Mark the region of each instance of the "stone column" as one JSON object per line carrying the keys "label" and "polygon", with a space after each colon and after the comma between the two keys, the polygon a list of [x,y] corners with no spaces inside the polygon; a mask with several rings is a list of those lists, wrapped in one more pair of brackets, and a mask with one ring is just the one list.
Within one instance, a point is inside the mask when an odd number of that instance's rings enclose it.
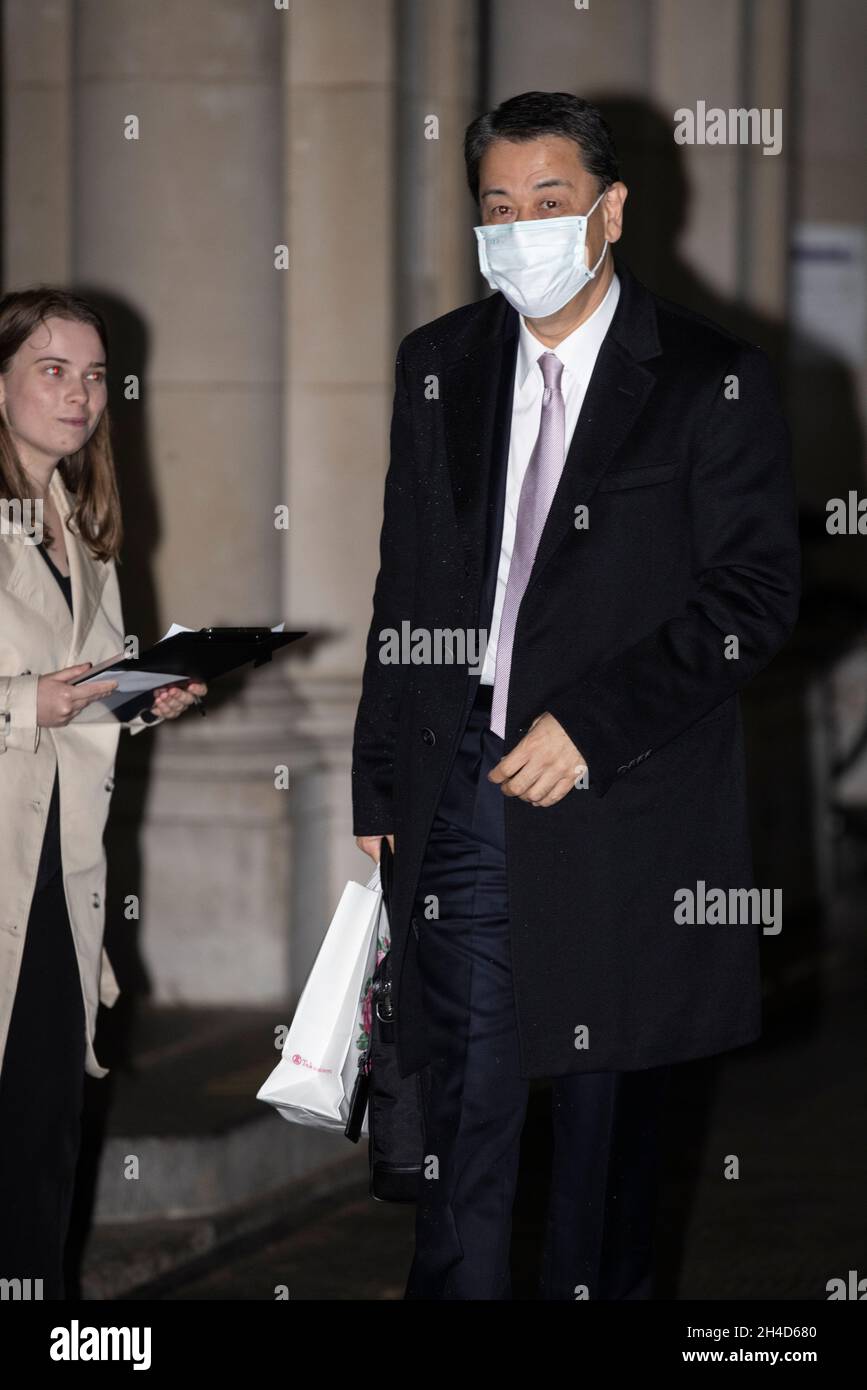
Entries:
{"label": "stone column", "polygon": [[3,283],[6,289],[20,288],[37,281],[65,281],[69,275],[71,250],[72,50],[72,0],[5,0],[2,7],[3,99],[3,204],[2,219]]}
{"label": "stone column", "polygon": [[478,7],[464,0],[443,0],[433,7],[424,0],[405,0],[398,8],[397,38],[399,43],[397,157],[399,181],[395,210],[398,244],[396,250],[396,332],[400,335],[486,293],[488,289],[479,276],[474,227],[479,214],[467,188],[463,156],[463,138],[466,127],[478,112],[480,69]]}
{"label": "stone column", "polygon": [[779,154],[764,155],[761,145],[683,146],[681,151],[690,188],[690,217],[681,248],[685,257],[718,293],[740,300],[758,314],[782,316],[786,309],[788,187],[793,149],[793,113],[788,99],[791,62],[790,0],[770,0],[757,6],[746,0],[690,0],[655,0],[649,92],[667,113],[682,107],[694,109],[700,99],[709,107],[782,109],[782,144]]}
{"label": "stone column", "polygon": [[[670,120],[673,140],[674,112],[682,107],[694,110],[699,99],[709,107],[727,108],[742,106],[740,0],[696,0],[688,5],[679,0],[655,0],[647,94]],[[686,261],[706,279],[717,294],[732,297],[738,292],[741,234],[738,193],[743,157],[740,146],[692,144],[679,147],[689,193],[689,216],[679,248]]]}
{"label": "stone column", "polygon": [[[127,629],[158,636],[172,619],[189,626],[274,623],[281,619],[280,548],[272,511],[280,500],[282,341],[281,272],[275,268],[274,246],[283,241],[280,56],[284,18],[273,6],[233,0],[79,0],[75,40],[72,270],[77,283],[104,299],[114,331],[114,414],[128,538],[122,577]],[[288,712],[282,680],[259,672],[214,688],[210,718],[186,717],[130,742],[129,758],[153,755],[144,803],[140,954],[157,1000],[192,1003],[283,1001],[289,981],[289,797],[274,788],[274,766],[288,759]],[[136,786],[133,770],[118,782],[116,838],[121,845]],[[141,400],[126,401],[119,387],[128,373],[141,377]]]}
{"label": "stone column", "polygon": [[[303,979],[347,877],[365,881],[374,867],[353,844],[350,772],[351,742],[377,567],[396,350],[400,337],[412,327],[476,296],[469,273],[471,205],[463,186],[462,135],[472,102],[474,7],[452,1],[432,7],[395,0],[333,0],[327,5],[293,5],[285,20],[285,216],[291,268],[284,279],[287,338],[284,494],[290,506],[290,531],[284,538],[284,607],[293,627],[312,630],[317,639],[309,663],[292,667],[295,788],[291,794],[295,856],[293,907],[293,971]],[[432,112],[440,115],[440,141],[425,142],[420,117]],[[424,84],[416,91],[409,73],[424,73]]]}

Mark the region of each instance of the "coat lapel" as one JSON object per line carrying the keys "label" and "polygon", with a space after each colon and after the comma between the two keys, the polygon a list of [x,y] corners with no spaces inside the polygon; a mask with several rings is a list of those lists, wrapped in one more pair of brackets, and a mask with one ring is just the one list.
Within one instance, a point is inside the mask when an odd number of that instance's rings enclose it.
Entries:
{"label": "coat lapel", "polygon": [[[449,471],[455,519],[470,574],[481,575],[488,493],[494,448],[508,449],[515,364],[518,344],[518,314],[498,292],[481,303],[479,313],[457,338],[445,373],[444,412]],[[574,507],[587,503],[616,453],[634,427],[653,389],[656,375],[640,363],[661,353],[653,297],[620,261],[615,264],[622,286],[617,308],[600,350],[538,548],[527,590],[534,585],[560,542],[574,529]]]}
{"label": "coat lapel", "polygon": [[[108,563],[95,558],[73,524],[73,530],[66,529],[65,534],[71,579],[73,614],[73,626],[66,660],[72,665],[82,649],[101,602],[103,588],[110,567]],[[50,489],[64,525],[71,511],[73,499],[60,478],[56,468],[51,480]]]}
{"label": "coat lapel", "polygon": [[[70,570],[73,610],[72,620],[64,597],[37,547],[27,542],[19,527],[14,532],[6,538],[6,543],[14,548],[9,576],[5,586],[8,593],[37,612],[52,629],[67,639],[66,664],[74,664],[74,657],[81,649],[100,605],[102,592],[109,566],[104,562],[96,560],[77,532],[64,531]],[[56,468],[50,482],[50,493],[56,505],[63,525],[71,512],[73,501]]]}
{"label": "coat lapel", "polygon": [[615,264],[621,283],[620,297],[609,330],[602,343],[567,453],[564,467],[539,542],[527,589],[533,587],[562,539],[573,532],[576,505],[587,504],[614,457],[634,427],[654,387],[656,375],[640,363],[661,353],[653,297],[624,265]]}
{"label": "coat lapel", "polygon": [[453,343],[450,361],[446,364],[443,408],[451,490],[456,526],[464,549],[468,575],[480,581],[483,561],[489,484],[495,448],[507,450],[511,413],[511,393],[518,343],[517,315],[499,293],[482,302],[479,313]]}

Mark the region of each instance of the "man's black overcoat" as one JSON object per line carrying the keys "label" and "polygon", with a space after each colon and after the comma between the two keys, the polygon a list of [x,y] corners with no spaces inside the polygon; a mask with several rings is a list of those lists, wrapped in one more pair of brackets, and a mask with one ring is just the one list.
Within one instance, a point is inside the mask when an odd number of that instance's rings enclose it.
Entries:
{"label": "man's black overcoat", "polygon": [[[640,1069],[707,1055],[747,1044],[760,1034],[759,923],[677,923],[675,892],[753,887],[738,690],[773,657],[795,626],[799,592],[799,555],[789,436],[767,355],[703,317],[650,293],[617,259],[621,297],[600,350],[517,619],[504,742],[511,750],[544,710],[555,715],[588,762],[589,782],[548,809],[505,798],[506,860],[514,983],[523,1076]],[[400,1067],[405,1076],[430,1059],[412,918],[428,833],[460,730],[471,678],[465,664],[392,664],[379,660],[385,631],[477,629],[494,453],[507,449],[519,318],[499,292],[408,333],[398,350],[380,558],[353,749],[353,834],[395,833],[392,921]]]}

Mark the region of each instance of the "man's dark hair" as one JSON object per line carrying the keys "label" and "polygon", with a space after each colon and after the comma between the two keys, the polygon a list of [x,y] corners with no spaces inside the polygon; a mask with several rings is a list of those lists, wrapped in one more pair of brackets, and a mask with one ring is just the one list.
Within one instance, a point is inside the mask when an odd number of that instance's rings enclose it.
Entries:
{"label": "man's dark hair", "polygon": [[464,151],[468,185],[474,200],[479,202],[479,167],[483,154],[495,140],[529,141],[546,136],[561,136],[574,140],[579,147],[584,168],[599,180],[601,189],[620,179],[619,163],[610,128],[597,108],[590,103],[569,93],[532,91],[509,98],[494,109],[475,118],[466,129]]}

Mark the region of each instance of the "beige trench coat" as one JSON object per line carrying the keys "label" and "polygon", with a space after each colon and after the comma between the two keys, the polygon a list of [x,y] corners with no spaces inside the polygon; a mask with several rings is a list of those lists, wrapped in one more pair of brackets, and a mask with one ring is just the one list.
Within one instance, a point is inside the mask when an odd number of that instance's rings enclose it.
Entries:
{"label": "beige trench coat", "polygon": [[[60,786],[60,832],[64,890],[77,957],[86,1016],[86,1072],[95,1077],[107,1075],[92,1050],[98,1003],[113,1006],[120,992],[104,946],[106,863],[103,838],[114,783],[113,774],[121,727],[137,733],[150,726],[139,716],[123,725],[97,705],[89,706],[70,725],[40,729],[36,723],[38,675],[88,661],[98,664],[123,650],[124,628],[115,562],[98,561],[77,533],[65,532],[72,586],[73,620],[61,589],[36,547],[27,540],[19,526],[0,527],[0,1067],[9,1029],[56,767]],[[49,489],[65,524],[73,499],[55,469]]]}

